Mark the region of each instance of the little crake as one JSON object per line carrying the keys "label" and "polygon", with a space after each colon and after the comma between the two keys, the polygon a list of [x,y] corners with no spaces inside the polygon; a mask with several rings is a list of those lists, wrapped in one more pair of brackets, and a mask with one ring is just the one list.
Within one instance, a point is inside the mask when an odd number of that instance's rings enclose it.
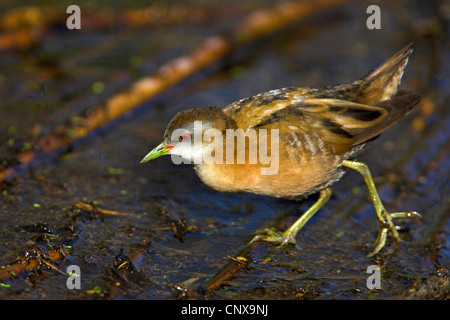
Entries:
{"label": "little crake", "polygon": [[[324,205],[331,195],[330,185],[342,178],[345,167],[357,170],[364,178],[380,224],[380,231],[370,256],[380,251],[384,247],[389,231],[398,243],[399,237],[393,218],[421,216],[415,211],[387,213],[379,197],[369,170],[366,164],[354,160],[363,150],[383,132],[412,110],[420,102],[420,97],[410,91],[397,91],[405,68],[413,49],[408,45],[376,69],[361,79],[349,84],[317,89],[306,87],[292,87],[268,91],[233,103],[225,108],[195,108],[179,112],[170,122],[165,132],[163,142],[144,157],[142,163],[166,154],[176,155],[193,164],[197,174],[204,183],[214,189],[226,192],[245,192],[292,199],[299,199],[320,191],[320,198],[290,228],[281,234],[268,231],[266,235],[259,235],[253,240],[263,240],[281,244],[295,243],[295,237],[304,224]],[[277,160],[276,173],[261,175],[261,169],[272,165],[261,161],[261,150],[252,147],[252,142],[244,143],[245,153],[240,153],[235,144],[235,139],[227,137],[226,132],[240,129],[244,132],[256,131],[257,140],[262,140],[261,132],[276,131],[277,135],[270,140],[268,153]],[[202,159],[211,154],[222,161],[194,161],[194,159]],[[210,128],[223,135],[204,137]],[[195,132],[195,123],[202,123],[201,132]],[[257,150],[257,157],[251,158],[251,150]],[[239,154],[244,154],[244,161],[237,161]],[[210,148],[213,143],[221,150]]]}

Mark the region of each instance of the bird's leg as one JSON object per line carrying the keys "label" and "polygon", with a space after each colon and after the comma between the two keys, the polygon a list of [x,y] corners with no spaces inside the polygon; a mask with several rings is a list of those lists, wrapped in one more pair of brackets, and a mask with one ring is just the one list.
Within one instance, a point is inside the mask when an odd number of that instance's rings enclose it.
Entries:
{"label": "bird's leg", "polygon": [[416,216],[420,217],[420,214],[416,212],[404,212],[388,213],[385,209],[377,191],[368,167],[365,163],[355,161],[345,160],[341,164],[359,172],[363,177],[367,186],[371,200],[372,200],[378,218],[380,222],[380,230],[373,250],[368,255],[369,257],[374,255],[380,251],[384,246],[386,242],[388,231],[390,230],[396,242],[400,243],[400,238],[397,231],[397,227],[393,224],[392,219],[395,218],[403,218]]}
{"label": "bird's leg", "polygon": [[292,226],[282,233],[276,232],[270,230],[266,230],[267,234],[263,235],[258,235],[254,237],[250,243],[260,240],[279,244],[282,246],[288,243],[296,244],[295,238],[297,234],[300,230],[313,215],[328,201],[332,193],[331,188],[326,188],[320,192],[320,197]]}

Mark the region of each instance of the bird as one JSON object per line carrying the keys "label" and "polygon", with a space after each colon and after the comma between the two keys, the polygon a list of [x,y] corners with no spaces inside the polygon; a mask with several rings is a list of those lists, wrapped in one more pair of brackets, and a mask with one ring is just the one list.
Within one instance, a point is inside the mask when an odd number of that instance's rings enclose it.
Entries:
{"label": "bird", "polygon": [[284,232],[267,231],[254,237],[252,241],[265,241],[283,246],[290,243],[295,244],[297,234],[310,218],[329,200],[332,194],[331,186],[340,179],[348,167],[362,174],[380,224],[380,229],[373,248],[367,256],[371,257],[382,250],[390,233],[398,245],[401,241],[393,219],[421,217],[417,211],[388,212],[381,201],[367,163],[357,161],[357,157],[385,131],[411,111],[421,100],[421,96],[408,90],[398,90],[407,63],[413,51],[412,42],[359,80],[350,83],[323,87],[289,87],[267,91],[232,103],[224,108],[214,107],[197,107],[178,112],[169,123],[164,133],[163,142],[150,151],[140,162],[144,163],[164,155],[170,155],[175,163],[191,163],[201,181],[212,189],[223,192],[245,192],[273,197],[300,200],[314,194],[319,193],[317,201],[308,209]]}

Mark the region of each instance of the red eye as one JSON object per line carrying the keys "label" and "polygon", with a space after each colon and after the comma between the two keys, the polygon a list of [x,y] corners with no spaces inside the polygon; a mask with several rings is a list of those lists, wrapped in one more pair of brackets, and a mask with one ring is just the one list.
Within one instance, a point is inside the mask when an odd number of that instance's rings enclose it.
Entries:
{"label": "red eye", "polygon": [[185,141],[189,141],[190,139],[190,134],[188,133],[184,133],[183,135],[179,136],[179,142]]}

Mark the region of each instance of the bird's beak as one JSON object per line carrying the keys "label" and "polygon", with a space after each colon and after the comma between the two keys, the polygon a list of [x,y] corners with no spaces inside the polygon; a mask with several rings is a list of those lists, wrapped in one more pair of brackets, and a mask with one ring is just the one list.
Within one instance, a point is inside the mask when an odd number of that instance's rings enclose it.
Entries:
{"label": "bird's beak", "polygon": [[168,153],[173,147],[174,146],[167,146],[163,143],[162,143],[156,147],[143,158],[140,162],[141,164],[149,161],[159,157]]}

